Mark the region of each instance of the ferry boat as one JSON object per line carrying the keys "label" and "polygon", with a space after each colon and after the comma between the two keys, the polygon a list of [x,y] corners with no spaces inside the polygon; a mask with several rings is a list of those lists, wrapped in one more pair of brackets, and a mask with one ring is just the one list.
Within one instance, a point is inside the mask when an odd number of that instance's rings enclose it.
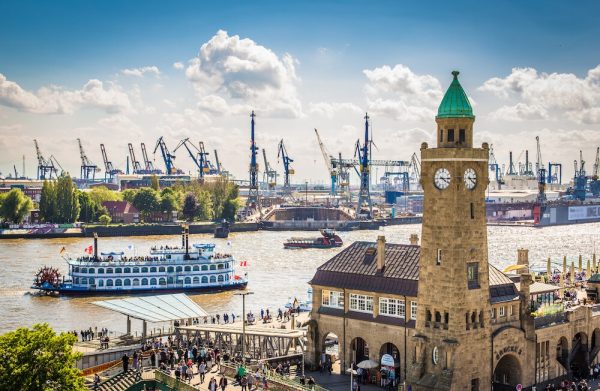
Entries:
{"label": "ferry boat", "polygon": [[183,243],[182,247],[168,246],[152,247],[148,256],[127,257],[123,252],[107,252],[97,253],[97,237],[94,238],[93,255],[74,258],[65,258],[69,269],[67,278],[62,277],[56,268],[44,267],[38,272],[31,288],[50,294],[69,295],[122,294],[171,292],[182,292],[219,291],[245,288],[248,281],[246,275],[242,276],[235,274],[235,265],[236,261],[232,255],[215,253],[215,244],[209,243],[188,245],[188,235],[186,231],[183,235]]}
{"label": "ferry boat", "polygon": [[284,244],[284,248],[288,249],[303,248],[326,248],[341,247],[343,243],[342,239],[336,234],[334,230],[330,229],[324,229],[320,231],[322,236],[323,237],[317,238],[291,238],[287,240]]}

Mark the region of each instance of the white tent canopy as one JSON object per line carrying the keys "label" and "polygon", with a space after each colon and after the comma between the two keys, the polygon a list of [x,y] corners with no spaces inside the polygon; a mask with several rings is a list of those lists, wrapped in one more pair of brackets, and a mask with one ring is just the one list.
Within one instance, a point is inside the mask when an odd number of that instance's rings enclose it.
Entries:
{"label": "white tent canopy", "polygon": [[178,294],[168,294],[164,295],[135,297],[102,301],[95,301],[91,303],[125,315],[132,318],[139,319],[149,322],[162,322],[193,318],[200,318],[208,315],[206,311],[190,299],[187,295],[182,293]]}

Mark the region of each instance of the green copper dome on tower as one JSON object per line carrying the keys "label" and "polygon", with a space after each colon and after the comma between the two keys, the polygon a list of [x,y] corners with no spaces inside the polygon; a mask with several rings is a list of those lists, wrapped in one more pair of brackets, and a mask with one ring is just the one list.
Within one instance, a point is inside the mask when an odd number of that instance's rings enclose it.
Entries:
{"label": "green copper dome on tower", "polygon": [[452,71],[453,80],[443,98],[438,109],[437,118],[474,118],[473,112],[468,98],[458,80],[459,71]]}

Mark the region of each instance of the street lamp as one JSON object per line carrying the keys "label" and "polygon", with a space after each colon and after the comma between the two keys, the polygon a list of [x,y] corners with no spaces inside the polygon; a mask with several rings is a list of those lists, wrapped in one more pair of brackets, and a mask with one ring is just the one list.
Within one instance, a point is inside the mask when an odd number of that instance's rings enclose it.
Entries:
{"label": "street lamp", "polygon": [[245,299],[247,295],[255,294],[253,293],[255,292],[248,291],[246,292],[240,292],[233,294],[237,296],[242,296],[242,307],[243,305],[242,314],[242,365],[246,364],[245,363],[245,328],[246,322],[245,303]]}

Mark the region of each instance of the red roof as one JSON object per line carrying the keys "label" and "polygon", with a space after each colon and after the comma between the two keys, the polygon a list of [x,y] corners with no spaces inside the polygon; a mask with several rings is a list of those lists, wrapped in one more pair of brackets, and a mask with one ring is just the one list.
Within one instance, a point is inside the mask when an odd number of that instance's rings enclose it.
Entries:
{"label": "red roof", "polygon": [[130,202],[126,201],[105,201],[101,203],[107,210],[111,214],[115,213],[130,214],[138,214],[139,212]]}

